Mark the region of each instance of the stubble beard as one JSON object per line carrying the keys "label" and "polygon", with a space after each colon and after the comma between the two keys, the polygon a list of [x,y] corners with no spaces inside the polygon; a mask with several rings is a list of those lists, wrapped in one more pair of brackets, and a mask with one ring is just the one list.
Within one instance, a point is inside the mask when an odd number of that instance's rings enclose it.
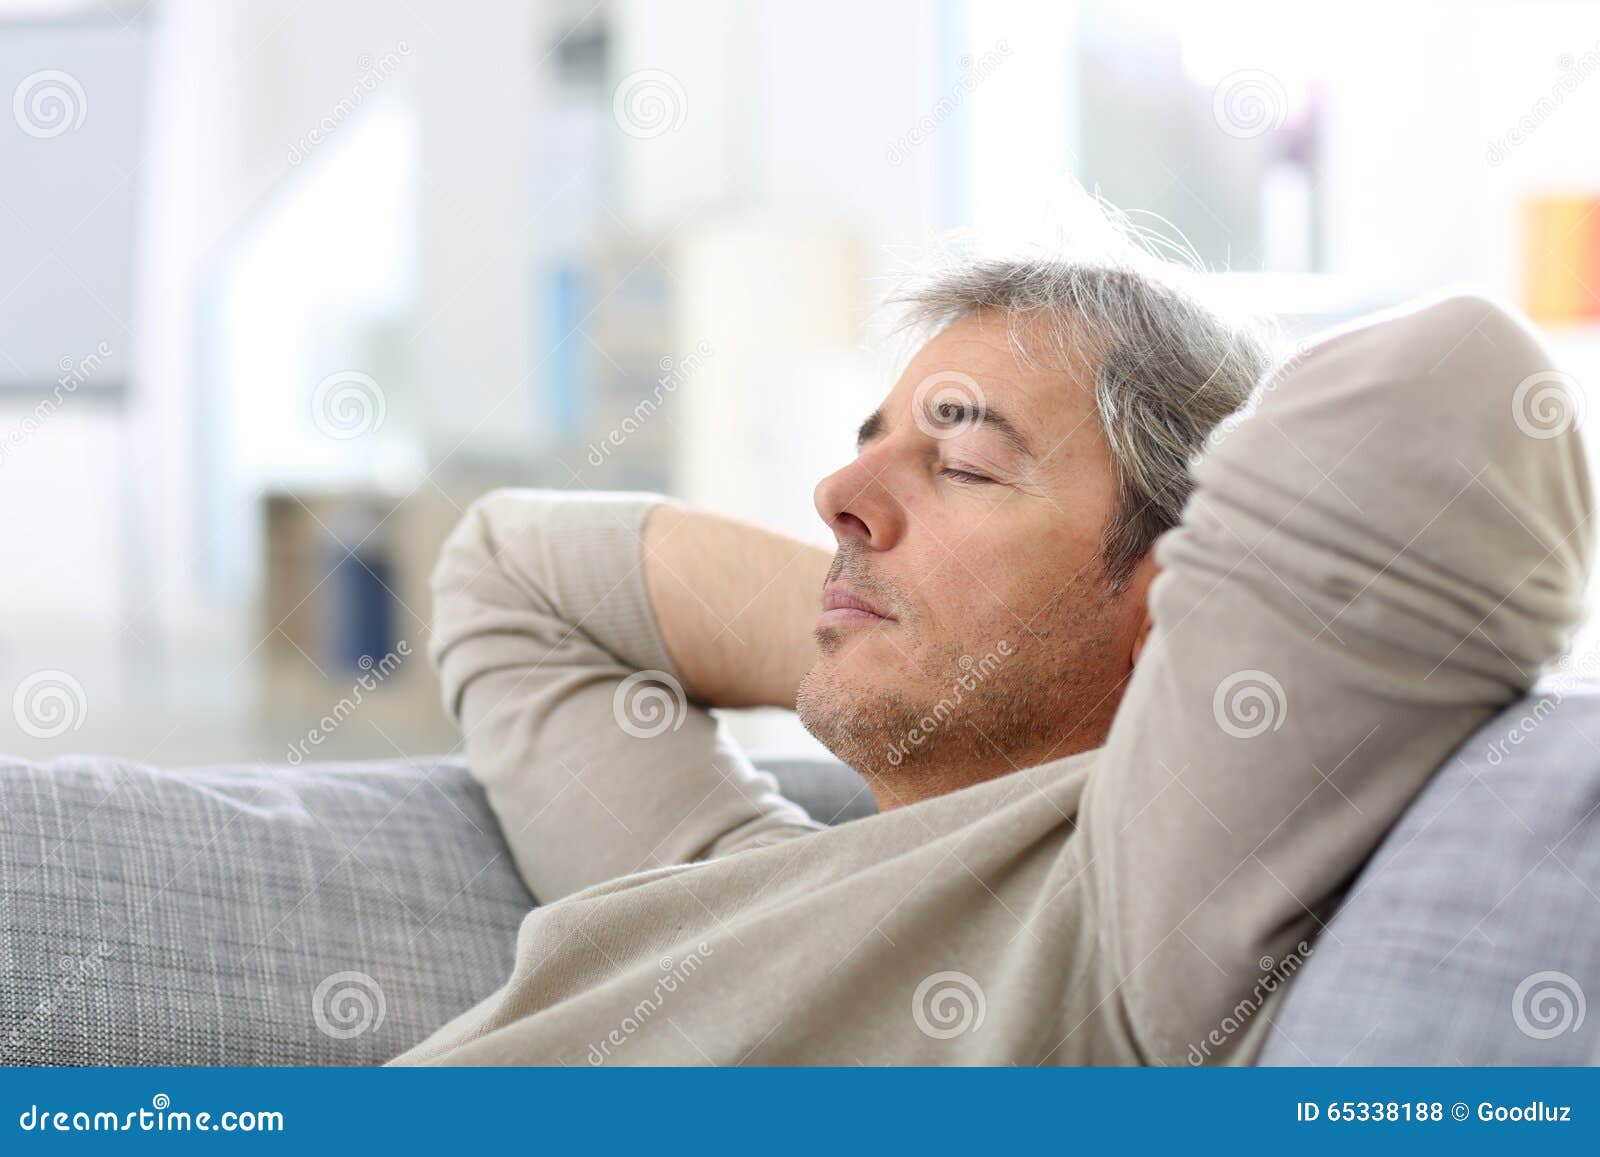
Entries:
{"label": "stubble beard", "polygon": [[953,641],[925,642],[906,651],[921,675],[915,688],[876,683],[864,671],[843,676],[838,673],[855,643],[846,632],[824,630],[818,634],[819,657],[798,688],[797,711],[804,726],[837,757],[867,778],[881,806],[927,798],[1102,744],[1123,688],[1126,663],[1113,654],[1108,597],[1103,585],[1079,581],[1036,618],[1031,630],[1008,616],[1011,632],[998,631],[989,643],[964,647]]}

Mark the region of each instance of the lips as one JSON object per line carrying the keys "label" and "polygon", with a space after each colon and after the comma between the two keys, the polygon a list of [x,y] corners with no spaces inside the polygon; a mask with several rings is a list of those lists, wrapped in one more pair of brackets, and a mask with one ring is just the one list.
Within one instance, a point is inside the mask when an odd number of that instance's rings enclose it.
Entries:
{"label": "lips", "polygon": [[822,613],[818,626],[831,626],[852,623],[891,622],[897,621],[895,616],[859,594],[842,582],[834,581],[825,586],[822,597]]}

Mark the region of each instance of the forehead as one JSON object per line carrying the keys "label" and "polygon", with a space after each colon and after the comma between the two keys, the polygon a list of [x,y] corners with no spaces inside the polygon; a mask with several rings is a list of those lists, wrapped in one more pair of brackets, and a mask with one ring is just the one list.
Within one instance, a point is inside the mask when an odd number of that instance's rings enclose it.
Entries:
{"label": "forehead", "polygon": [[979,313],[960,320],[924,344],[909,363],[889,395],[885,410],[905,411],[917,401],[940,396],[939,386],[948,381],[964,384],[964,393],[976,392],[979,404],[1004,414],[1042,457],[1065,442],[1069,445],[1085,439],[1100,439],[1092,392],[1088,387],[1089,359],[1076,351],[1069,351],[1071,365],[1019,358],[1013,346],[1007,320],[994,314]]}

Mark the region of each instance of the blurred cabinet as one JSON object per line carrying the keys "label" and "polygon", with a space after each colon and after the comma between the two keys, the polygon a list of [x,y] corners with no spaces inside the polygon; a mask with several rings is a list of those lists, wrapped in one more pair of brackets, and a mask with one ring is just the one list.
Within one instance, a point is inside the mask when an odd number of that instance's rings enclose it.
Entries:
{"label": "blurred cabinet", "polygon": [[431,637],[431,599],[427,582],[441,546],[467,506],[477,495],[513,480],[500,476],[434,485],[426,481],[408,495],[372,489],[280,490],[263,493],[264,583],[259,609],[264,658],[264,716],[285,733],[286,744],[328,718],[339,720],[359,706],[361,735],[343,737],[353,748],[373,749],[373,724],[408,755],[454,748],[458,737],[439,705],[438,683],[427,657]]}
{"label": "blurred cabinet", "polygon": [[546,425],[555,435],[554,460],[539,467],[554,485],[583,489],[672,490],[674,481],[674,428],[681,419],[676,395],[698,360],[693,352],[674,349],[671,321],[678,287],[661,246],[612,236],[584,248],[580,256],[555,260],[549,267],[546,297],[549,304],[545,337],[547,385]]}

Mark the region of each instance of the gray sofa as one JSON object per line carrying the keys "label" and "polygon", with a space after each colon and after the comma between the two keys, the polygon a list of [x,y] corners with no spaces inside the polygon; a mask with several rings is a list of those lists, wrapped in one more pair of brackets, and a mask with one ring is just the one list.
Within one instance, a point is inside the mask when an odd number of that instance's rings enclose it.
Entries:
{"label": "gray sofa", "polygon": [[[165,770],[101,757],[0,765],[0,1064],[378,1064],[495,989],[508,973],[517,926],[534,901],[517,875],[484,797],[459,760]],[[1261,1064],[1600,1064],[1600,1032],[1586,998],[1600,993],[1600,685],[1550,680],[1462,747],[1389,834],[1291,982]],[[795,800],[826,822],[848,822],[871,812],[872,802],[851,770],[822,761],[761,760]]]}

